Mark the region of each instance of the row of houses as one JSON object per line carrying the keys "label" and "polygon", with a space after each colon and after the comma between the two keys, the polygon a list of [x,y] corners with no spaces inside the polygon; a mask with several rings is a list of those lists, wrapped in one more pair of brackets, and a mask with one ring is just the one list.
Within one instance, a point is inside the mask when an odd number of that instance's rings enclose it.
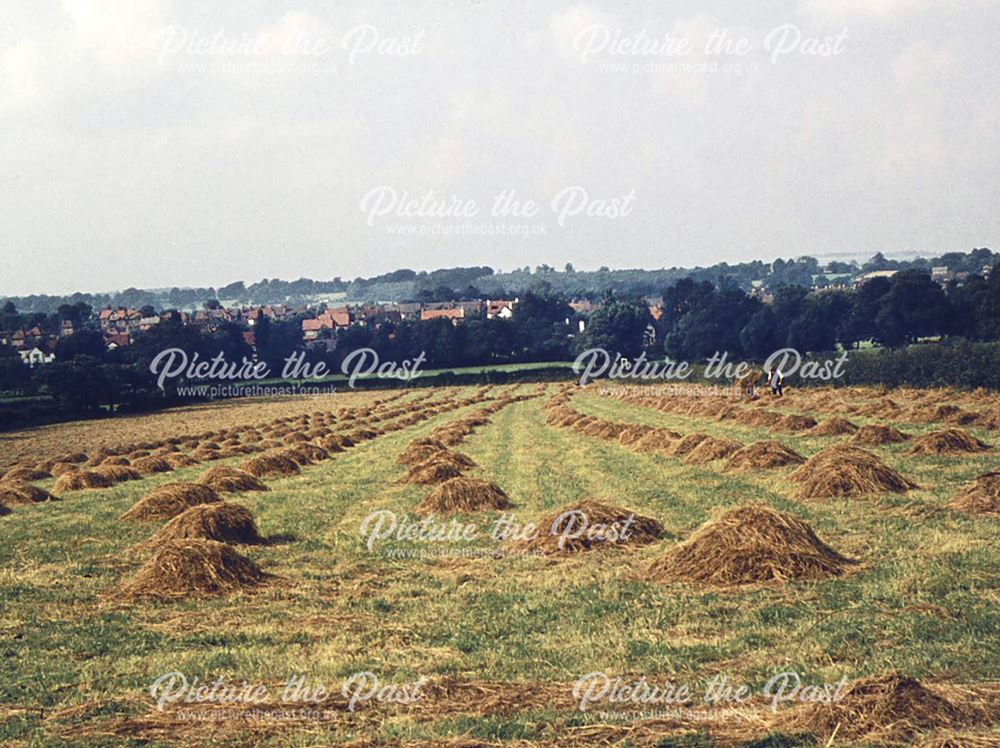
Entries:
{"label": "row of houses", "polygon": [[309,341],[318,339],[326,332],[333,332],[360,323],[400,322],[410,320],[422,320],[446,319],[455,324],[468,319],[495,318],[506,319],[511,317],[518,300],[487,300],[422,303],[397,303],[328,309],[312,319],[302,320],[303,339]]}

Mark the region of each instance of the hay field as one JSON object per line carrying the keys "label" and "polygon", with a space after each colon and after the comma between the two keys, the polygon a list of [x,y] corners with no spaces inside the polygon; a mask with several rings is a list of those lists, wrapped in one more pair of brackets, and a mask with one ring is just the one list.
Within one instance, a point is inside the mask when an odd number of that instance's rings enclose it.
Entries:
{"label": "hay field", "polygon": [[[640,745],[709,746],[878,745],[983,746],[1000,744],[1000,491],[994,475],[1000,441],[1000,400],[992,394],[935,391],[819,390],[748,401],[717,392],[705,397],[647,389],[527,385],[358,393],[271,404],[245,402],[144,417],[141,423],[66,424],[20,435],[0,486],[0,645],[0,745]],[[369,548],[360,528],[375,511],[390,510],[401,519],[468,522],[486,530],[497,517],[548,523],[569,505],[611,524],[636,516],[632,535],[605,534],[565,544],[541,541],[383,539]],[[609,699],[581,711],[575,682],[593,672],[630,682],[703,684],[721,676],[753,687],[750,699],[689,709]],[[177,671],[192,681],[261,684],[276,695],[293,675],[331,691],[305,704],[156,704],[149,687],[160,675]],[[847,683],[836,703],[784,703],[775,713],[759,691],[772,675],[794,670],[806,684]],[[340,687],[364,671],[390,689],[353,705]],[[406,699],[405,688],[419,681],[419,698]]]}

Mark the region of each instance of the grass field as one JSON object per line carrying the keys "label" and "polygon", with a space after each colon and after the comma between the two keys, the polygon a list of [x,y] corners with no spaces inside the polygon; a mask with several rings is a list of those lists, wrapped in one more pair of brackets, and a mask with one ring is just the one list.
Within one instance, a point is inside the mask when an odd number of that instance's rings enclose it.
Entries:
{"label": "grass field", "polygon": [[[691,465],[662,449],[645,451],[550,423],[551,399],[562,387],[523,385],[486,391],[476,388],[406,392],[387,406],[371,404],[386,392],[310,398],[308,410],[333,412],[344,405],[373,413],[441,395],[452,400],[422,421],[384,432],[287,477],[267,477],[268,492],[228,494],[226,498],[249,509],[269,544],[238,549],[273,577],[254,592],[163,601],[125,599],[117,591],[157,550],[139,546],[164,523],[123,522],[121,515],[159,484],[195,480],[209,466],[193,465],[102,488],[58,493],[62,500],[15,506],[0,522],[0,745],[278,745],[382,744],[711,745],[896,744],[998,745],[1000,730],[983,714],[1000,707],[995,681],[1000,677],[1000,526],[997,515],[960,512],[945,506],[964,484],[997,467],[996,450],[942,456],[909,454],[911,442],[865,448],[920,487],[907,492],[798,500],[791,467],[728,473],[723,460]],[[644,574],[650,564],[725,510],[758,503],[807,521],[823,541],[860,565],[844,577],[720,588],[703,584],[663,584]],[[361,530],[367,517],[382,509],[410,519],[431,487],[400,482],[408,470],[396,460],[411,442],[470,415],[505,394],[488,420],[453,447],[477,463],[466,475],[493,481],[509,495],[513,509],[457,516],[481,529],[477,539],[454,542],[385,539],[368,548]],[[914,731],[852,736],[848,725],[831,735],[789,726],[779,718],[814,705],[788,703],[775,716],[760,691],[773,675],[794,670],[805,684],[830,684],[898,672],[957,700],[971,688],[986,711],[921,725]],[[665,530],[658,542],[572,554],[532,555],[485,535],[499,515],[530,523],[563,506],[589,498],[657,519]],[[329,689],[322,716],[300,712],[286,720],[271,703],[266,714],[248,717],[230,704],[211,717],[194,717],[176,702],[159,711],[149,688],[159,676],[176,670],[190,681],[263,684],[275,695],[292,676]],[[775,438],[806,459],[846,437],[821,437],[650,407],[589,387],[567,401],[574,412],[601,421],[707,434],[745,444]],[[714,677],[750,686],[756,695],[744,702],[679,716],[656,704],[606,703],[581,712],[574,684],[595,671],[626,682],[687,683],[700,693]],[[905,397],[898,420],[858,412],[847,416],[857,425],[891,422],[915,438],[942,428],[942,423],[907,421]],[[340,687],[365,671],[389,689],[350,710]],[[265,421],[274,414],[249,401],[228,407],[214,428]],[[830,417],[811,398],[766,402],[776,412]],[[971,412],[992,399],[966,401],[954,393],[917,393],[924,403],[947,401]],[[971,422],[962,427],[992,446],[995,430]],[[31,434],[18,441],[21,465],[32,450]],[[147,416],[141,431],[157,438],[157,416]],[[398,690],[423,679],[409,703]],[[240,454],[211,463],[238,465],[248,457]],[[61,448],[87,452],[92,445],[73,442]],[[53,477],[34,482],[52,491]],[[345,420],[366,421],[364,411]]]}

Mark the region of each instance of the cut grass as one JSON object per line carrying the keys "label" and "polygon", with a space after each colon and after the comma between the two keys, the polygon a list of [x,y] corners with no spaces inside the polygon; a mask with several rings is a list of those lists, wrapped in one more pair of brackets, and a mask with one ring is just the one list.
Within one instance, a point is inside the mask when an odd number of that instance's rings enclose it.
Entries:
{"label": "cut grass", "polygon": [[[800,517],[844,556],[865,559],[864,570],[844,577],[736,593],[644,582],[638,574],[673,543],[669,538],[622,554],[586,553],[557,558],[505,555],[497,559],[445,555],[412,558],[389,555],[387,549],[420,550],[422,544],[406,541],[366,549],[358,528],[374,510],[411,514],[428,489],[399,483],[407,469],[395,460],[411,441],[476,410],[476,405],[438,415],[347,449],[294,475],[267,479],[271,491],[238,495],[267,535],[286,538],[247,552],[263,571],[284,577],[284,583],[241,597],[102,608],[101,601],[145,561],[128,550],[153,535],[155,527],[118,521],[120,515],[158,484],[197,480],[211,465],[185,467],[104,489],[73,492],[61,501],[19,507],[0,520],[0,699],[27,710],[0,727],[2,741],[61,745],[74,729],[99,727],[110,719],[146,715],[151,681],[172,669],[197,677],[276,683],[298,672],[314,683],[338,684],[357,670],[375,671],[384,682],[409,682],[420,676],[497,682],[566,683],[595,670],[698,683],[717,671],[759,687],[776,669],[797,671],[811,683],[900,672],[922,680],[944,677],[974,681],[1000,677],[1000,595],[995,520],[941,510],[961,484],[995,468],[989,452],[956,459],[904,455],[907,444],[875,448],[881,459],[922,486],[902,497],[884,493],[862,502],[837,499],[805,504],[792,501],[791,467],[723,474],[722,463],[699,465],[546,425],[540,399],[504,407],[460,446],[477,465],[467,476],[495,482],[510,495],[517,523],[536,522],[561,506],[592,497],[658,519],[672,537],[688,537],[714,510],[759,502]],[[337,743],[364,736],[393,744],[404,738],[439,740],[460,734],[486,740],[536,737],[534,726],[584,720],[577,712],[553,707],[508,715],[462,714],[418,723],[403,718],[357,722],[350,730],[325,732],[309,726],[283,734],[265,729],[255,737],[261,745]],[[772,432],[706,418],[681,418],[587,394],[574,398],[572,408],[600,417],[749,443],[775,437]],[[832,442],[805,432],[779,437],[789,448],[808,458]],[[487,532],[498,514],[464,517]],[[490,551],[497,545],[481,537],[474,545]],[[127,738],[104,737],[105,744],[128,744]],[[194,739],[207,741],[211,732],[201,726]],[[232,731],[219,742],[239,742]],[[935,429],[908,426],[916,435]],[[242,455],[220,463],[238,466]]]}

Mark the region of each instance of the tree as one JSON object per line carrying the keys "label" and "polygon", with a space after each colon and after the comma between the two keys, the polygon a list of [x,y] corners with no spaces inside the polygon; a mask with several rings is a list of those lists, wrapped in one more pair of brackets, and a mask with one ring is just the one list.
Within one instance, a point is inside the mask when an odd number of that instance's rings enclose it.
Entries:
{"label": "tree", "polygon": [[82,330],[58,339],[55,351],[56,361],[66,361],[81,357],[87,357],[98,360],[104,357],[106,350],[103,335],[99,332],[91,330]]}
{"label": "tree", "polygon": [[891,279],[889,292],[883,297],[876,319],[880,341],[891,346],[916,341],[918,337],[943,334],[950,324],[950,307],[942,289],[927,273],[915,270],[897,272]]}
{"label": "tree", "polygon": [[613,356],[617,354],[631,358],[637,357],[642,351],[645,330],[652,321],[648,305],[643,299],[632,298],[630,299],[609,299],[592,314],[586,329],[577,346],[579,351],[595,348],[603,349]]}
{"label": "tree", "polygon": [[883,299],[888,293],[891,285],[888,278],[879,277],[868,280],[855,291],[851,310],[847,316],[846,321],[841,325],[838,337],[846,345],[852,345],[864,340],[873,340],[877,338],[879,333],[876,318],[881,308]]}

